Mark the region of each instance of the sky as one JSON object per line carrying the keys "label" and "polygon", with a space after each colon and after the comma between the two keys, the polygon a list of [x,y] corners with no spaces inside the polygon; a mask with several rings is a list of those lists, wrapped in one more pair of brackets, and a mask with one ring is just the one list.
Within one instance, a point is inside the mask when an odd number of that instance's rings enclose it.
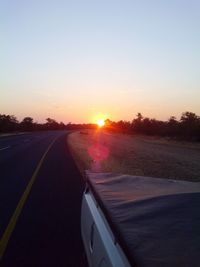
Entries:
{"label": "sky", "polygon": [[190,111],[200,115],[200,1],[188,0],[91,0],[54,0],[0,0],[0,114],[7,114],[14,115],[20,120],[27,116],[32,116],[36,122],[43,122],[49,117],[65,123],[72,122],[76,123],[93,122],[98,118],[117,120],[132,120],[139,111],[146,117],[166,120],[172,115],[179,118],[182,112]]}

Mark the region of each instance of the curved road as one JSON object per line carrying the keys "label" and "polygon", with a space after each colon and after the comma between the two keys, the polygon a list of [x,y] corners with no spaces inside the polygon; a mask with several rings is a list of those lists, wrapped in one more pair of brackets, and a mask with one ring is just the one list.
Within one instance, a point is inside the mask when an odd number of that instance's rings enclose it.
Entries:
{"label": "curved road", "polygon": [[29,266],[50,266],[85,267],[83,247],[80,232],[80,219],[81,197],[84,187],[82,179],[69,152],[66,142],[67,132],[60,131],[56,132],[51,132],[33,133],[0,138],[0,247],[0,266]]}

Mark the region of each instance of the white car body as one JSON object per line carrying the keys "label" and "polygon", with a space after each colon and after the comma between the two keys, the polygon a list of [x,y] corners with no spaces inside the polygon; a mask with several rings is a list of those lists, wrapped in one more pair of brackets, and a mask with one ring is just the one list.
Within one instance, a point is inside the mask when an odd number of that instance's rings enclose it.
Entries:
{"label": "white car body", "polygon": [[94,197],[90,189],[89,188],[84,192],[82,201],[81,222],[81,227],[82,237],[89,266],[92,267],[131,267],[126,256],[123,251],[116,239],[100,207]]}

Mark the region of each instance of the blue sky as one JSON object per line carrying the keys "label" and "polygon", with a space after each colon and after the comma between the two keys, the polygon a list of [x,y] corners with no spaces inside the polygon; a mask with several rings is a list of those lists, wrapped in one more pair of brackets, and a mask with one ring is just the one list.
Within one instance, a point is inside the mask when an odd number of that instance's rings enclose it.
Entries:
{"label": "blue sky", "polygon": [[0,113],[15,114],[20,120],[25,116],[31,116],[38,121],[43,121],[49,116],[59,121],[88,122],[99,116],[116,120],[124,119],[131,120],[137,112],[141,112],[145,116],[166,119],[171,115],[180,116],[181,112],[188,110],[200,114],[200,1],[161,1],[128,1],[124,0],[118,1],[105,0],[97,1],[66,1],[42,1],[0,0],[0,29],[1,33],[0,68]]}

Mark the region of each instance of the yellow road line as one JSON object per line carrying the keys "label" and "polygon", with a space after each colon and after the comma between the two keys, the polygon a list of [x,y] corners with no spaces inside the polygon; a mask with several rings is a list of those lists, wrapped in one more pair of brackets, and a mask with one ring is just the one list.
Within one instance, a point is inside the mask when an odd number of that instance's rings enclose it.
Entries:
{"label": "yellow road line", "polygon": [[16,208],[2,237],[0,241],[0,260],[1,260],[3,256],[7,246],[10,238],[14,229],[20,214],[21,214],[22,210],[29,195],[34,182],[43,163],[47,154],[57,138],[55,138],[49,146],[43,155],[36,168],[22,196]]}

